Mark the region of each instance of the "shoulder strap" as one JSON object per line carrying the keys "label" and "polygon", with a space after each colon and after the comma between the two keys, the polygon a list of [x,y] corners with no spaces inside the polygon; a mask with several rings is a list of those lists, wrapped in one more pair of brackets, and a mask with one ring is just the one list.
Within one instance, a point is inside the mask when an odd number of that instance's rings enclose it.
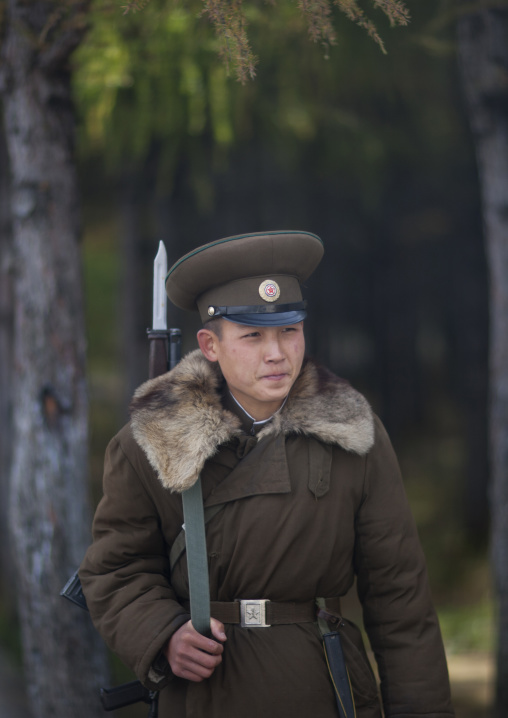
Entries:
{"label": "shoulder strap", "polygon": [[201,480],[199,476],[194,485],[182,493],[188,571],[191,615],[191,620],[194,627],[201,634],[210,636],[210,603],[208,569],[204,515],[201,484]]}
{"label": "shoulder strap", "polygon": [[[182,528],[172,545],[169,558],[170,562],[170,570],[172,571],[177,562],[186,550],[185,530]],[[204,508],[204,521],[205,525],[217,514],[222,510],[226,503],[222,503],[213,506]]]}

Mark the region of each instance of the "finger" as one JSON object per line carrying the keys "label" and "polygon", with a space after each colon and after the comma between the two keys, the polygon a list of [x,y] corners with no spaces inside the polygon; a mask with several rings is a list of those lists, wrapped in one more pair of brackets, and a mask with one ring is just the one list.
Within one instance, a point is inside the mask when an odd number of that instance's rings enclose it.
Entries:
{"label": "finger", "polygon": [[189,655],[184,655],[176,657],[172,665],[172,670],[175,675],[193,680],[209,678],[223,659],[219,656],[212,656],[202,652],[196,651]]}
{"label": "finger", "polygon": [[222,661],[221,655],[215,655],[189,647],[186,651],[183,650],[178,653],[176,657],[179,663],[183,666],[190,669],[194,669],[194,667],[200,667],[212,670]]}
{"label": "finger", "polygon": [[227,640],[225,632],[224,625],[219,621],[213,618],[211,620],[211,627],[212,635],[217,639],[223,642]]}
{"label": "finger", "polygon": [[195,648],[199,650],[214,655],[223,653],[223,648],[221,644],[214,640],[206,637],[200,634],[193,629],[192,631],[186,632],[184,640],[187,646]]}
{"label": "finger", "polygon": [[220,662],[223,649],[222,644],[216,641],[205,637],[196,632],[189,621],[177,630],[170,640],[166,650],[166,656],[174,674],[180,677],[194,676],[188,680],[203,679],[209,677]]}

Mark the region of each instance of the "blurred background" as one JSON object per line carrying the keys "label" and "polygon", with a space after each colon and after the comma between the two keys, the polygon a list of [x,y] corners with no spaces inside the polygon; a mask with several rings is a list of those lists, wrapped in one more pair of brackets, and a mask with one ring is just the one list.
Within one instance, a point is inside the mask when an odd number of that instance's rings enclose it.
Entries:
{"label": "blurred background", "polygon": [[[325,245],[325,260],[305,288],[310,307],[307,331],[308,352],[364,393],[386,425],[398,455],[428,562],[431,585],[442,624],[458,718],[488,716],[493,693],[494,610],[488,556],[487,348],[488,342],[488,288],[477,170],[458,71],[455,20],[450,3],[437,0],[409,4],[412,20],[407,28],[393,28],[380,16],[377,27],[386,45],[386,56],[365,32],[339,14],[334,18],[338,44],[328,48],[308,42],[305,21],[294,6],[281,2],[275,15],[262,5],[248,7],[249,35],[259,62],[255,81],[237,82],[217,55],[217,41],[206,21],[186,5],[152,0],[142,12],[123,15],[117,6],[96,6],[90,16],[90,30],[73,57],[73,90],[78,116],[78,151],[83,220],[82,251],[86,292],[87,355],[90,404],[90,485],[94,504],[100,498],[103,453],[108,440],[126,422],[128,402],[135,387],[147,378],[148,344],[145,331],[151,324],[152,270],[159,239],[165,242],[170,263],[198,245],[232,234],[275,229],[301,229],[319,234]],[[0,640],[11,669],[21,661],[16,612],[0,585]],[[168,325],[182,328],[184,353],[195,347],[197,321],[170,307]],[[115,663],[115,681],[127,680],[125,672]],[[143,708],[131,710],[131,716],[147,714]]]}

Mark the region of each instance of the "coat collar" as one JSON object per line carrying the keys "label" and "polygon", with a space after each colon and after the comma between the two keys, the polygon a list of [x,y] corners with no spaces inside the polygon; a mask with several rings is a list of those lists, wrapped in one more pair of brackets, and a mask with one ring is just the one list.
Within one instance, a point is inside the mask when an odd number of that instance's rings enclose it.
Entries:
{"label": "coat collar", "polygon": [[[171,371],[140,386],[135,393],[131,405],[131,424],[134,437],[146,455],[164,487],[180,493],[194,484],[207,459],[214,455],[220,445],[241,434],[240,420],[223,406],[221,398],[224,380],[217,364],[210,363],[198,349],[189,354]],[[292,388],[285,407],[257,435],[258,442],[264,438],[300,434],[360,455],[367,454],[374,442],[374,425],[372,411],[366,399],[348,384],[314,361],[307,359],[298,378]]]}

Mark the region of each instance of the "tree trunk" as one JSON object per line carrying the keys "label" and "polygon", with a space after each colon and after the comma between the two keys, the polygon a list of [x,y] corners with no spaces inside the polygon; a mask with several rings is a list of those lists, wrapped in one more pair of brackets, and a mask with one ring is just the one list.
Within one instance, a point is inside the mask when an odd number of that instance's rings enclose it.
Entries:
{"label": "tree trunk", "polygon": [[490,277],[490,405],[491,481],[490,495],[492,519],[491,538],[494,578],[498,599],[499,624],[498,632],[496,702],[496,715],[500,718],[508,715],[508,378],[508,42],[508,9],[490,9],[463,15],[458,24],[459,58],[463,84],[475,143],[483,207],[484,226]]}
{"label": "tree trunk", "polygon": [[8,510],[9,480],[12,452],[12,397],[11,384],[13,344],[13,255],[10,213],[9,169],[3,124],[0,119],[0,597],[12,608],[14,601],[12,570],[13,564],[8,535]]}
{"label": "tree trunk", "polygon": [[17,564],[19,617],[21,622],[26,677],[33,718],[89,717],[102,715],[97,688],[105,678],[105,653],[87,615],[60,597],[59,592],[69,575],[78,567],[89,539],[90,516],[87,486],[87,401],[85,375],[85,342],[79,237],[78,189],[73,154],[73,117],[68,66],[69,55],[83,37],[85,4],[10,0],[4,22],[3,60],[6,70],[2,86],[6,139],[12,175],[11,200],[15,271],[13,403],[14,436],[9,514],[11,538]]}

